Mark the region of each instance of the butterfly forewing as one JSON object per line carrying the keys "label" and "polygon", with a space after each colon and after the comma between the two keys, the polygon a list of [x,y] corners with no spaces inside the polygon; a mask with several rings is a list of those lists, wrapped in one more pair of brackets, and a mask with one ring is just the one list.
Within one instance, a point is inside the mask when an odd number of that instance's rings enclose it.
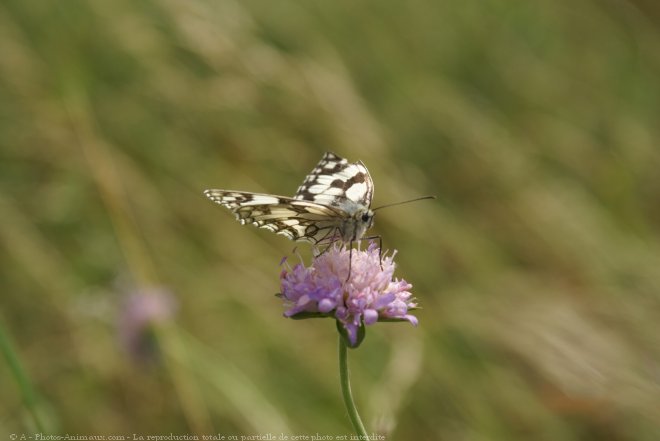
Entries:
{"label": "butterfly forewing", "polygon": [[293,198],[312,201],[322,204],[342,207],[346,201],[350,201],[369,208],[373,195],[373,183],[368,171],[362,162],[350,163],[345,159],[339,157],[331,152],[327,152],[298,189]]}
{"label": "butterfly forewing", "polygon": [[232,211],[241,224],[248,224],[267,229],[295,241],[305,241],[317,244],[333,241],[338,219],[342,216],[335,208],[325,206],[308,201],[298,200],[282,196],[257,193],[210,189],[204,192],[207,197]]}

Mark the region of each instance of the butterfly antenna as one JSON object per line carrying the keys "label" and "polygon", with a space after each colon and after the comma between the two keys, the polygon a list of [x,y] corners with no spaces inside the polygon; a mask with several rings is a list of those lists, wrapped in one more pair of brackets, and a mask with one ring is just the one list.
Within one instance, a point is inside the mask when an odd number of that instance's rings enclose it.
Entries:
{"label": "butterfly antenna", "polygon": [[432,195],[427,195],[429,196],[425,196],[405,201],[389,204],[388,204],[372,209],[372,211],[375,211],[383,208],[400,205],[405,204],[412,202],[429,199],[436,199],[436,196]]}

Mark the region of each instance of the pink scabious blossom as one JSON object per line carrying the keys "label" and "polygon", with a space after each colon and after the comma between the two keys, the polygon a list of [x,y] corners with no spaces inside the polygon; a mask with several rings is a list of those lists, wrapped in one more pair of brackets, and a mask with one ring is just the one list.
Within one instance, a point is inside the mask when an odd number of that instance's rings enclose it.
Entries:
{"label": "pink scabious blossom", "polygon": [[124,349],[137,361],[152,361],[158,356],[157,343],[152,332],[152,326],[165,322],[173,316],[177,308],[176,300],[171,292],[165,288],[153,287],[139,289],[126,295],[123,299],[118,318],[118,329],[120,342]]}
{"label": "pink scabious blossom", "polygon": [[409,291],[412,285],[404,280],[392,279],[395,268],[394,259],[395,252],[388,256],[384,254],[381,259],[379,248],[372,241],[366,251],[353,249],[352,254],[343,246],[333,246],[315,258],[310,266],[306,267],[301,262],[292,268],[287,264],[280,274],[281,294],[287,309],[283,315],[294,318],[323,317],[334,316],[345,330],[351,347],[359,346],[364,333],[363,325],[371,325],[379,321],[396,321],[405,320],[416,326],[419,320],[408,311],[418,307]]}

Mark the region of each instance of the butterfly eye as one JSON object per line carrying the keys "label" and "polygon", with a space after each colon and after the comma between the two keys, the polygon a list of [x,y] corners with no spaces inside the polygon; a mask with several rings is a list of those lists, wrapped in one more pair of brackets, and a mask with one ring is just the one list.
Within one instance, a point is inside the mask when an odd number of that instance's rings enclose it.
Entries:
{"label": "butterfly eye", "polygon": [[364,213],[362,216],[362,221],[365,222],[369,221],[370,217],[371,216],[367,213]]}

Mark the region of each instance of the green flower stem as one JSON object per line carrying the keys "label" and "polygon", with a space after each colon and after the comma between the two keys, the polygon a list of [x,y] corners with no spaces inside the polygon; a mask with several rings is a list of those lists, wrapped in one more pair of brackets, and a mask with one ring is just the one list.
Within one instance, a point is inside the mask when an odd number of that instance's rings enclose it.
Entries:
{"label": "green flower stem", "polygon": [[4,331],[1,323],[0,325],[0,351],[4,356],[12,374],[21,392],[25,406],[31,415],[35,426],[38,431],[43,432],[44,428],[37,407],[37,396],[24,369],[20,363],[19,358],[10,341],[9,337]]}
{"label": "green flower stem", "polygon": [[361,420],[354,402],[350,386],[348,366],[347,346],[341,334],[339,337],[339,364],[340,380],[344,402],[350,419],[357,434],[360,435],[360,439],[368,440],[369,438],[365,428]]}

